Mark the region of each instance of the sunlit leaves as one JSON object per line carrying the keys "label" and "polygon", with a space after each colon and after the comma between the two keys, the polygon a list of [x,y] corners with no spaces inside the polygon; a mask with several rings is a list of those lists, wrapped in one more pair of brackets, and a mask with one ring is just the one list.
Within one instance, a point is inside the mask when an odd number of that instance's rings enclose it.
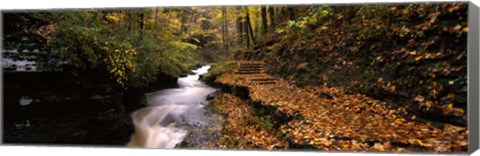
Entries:
{"label": "sunlit leaves", "polygon": [[137,53],[137,51],[131,44],[123,42],[105,42],[104,46],[101,47],[104,51],[108,57],[103,61],[107,65],[107,69],[112,76],[112,77],[117,83],[123,87],[125,87],[128,80],[127,74],[130,74],[136,72],[136,66],[133,59]]}
{"label": "sunlit leaves", "polygon": [[[334,15],[333,9],[329,6],[323,6],[319,7],[314,7],[309,10],[307,15],[294,20],[291,20],[287,21],[286,26],[285,28],[280,28],[276,30],[277,33],[281,33],[285,31],[283,30],[289,30],[287,31],[294,34],[291,35],[305,37],[305,35],[312,35],[308,32],[312,31],[312,28],[316,28],[320,23],[322,19],[330,17]],[[328,26],[326,25],[322,25],[320,30],[327,30]]]}
{"label": "sunlit leaves", "polygon": [[193,53],[197,50],[197,46],[182,41],[182,36],[176,35],[169,30],[178,25],[172,26],[157,21],[163,19],[182,11],[171,11],[166,14],[158,14],[159,9],[113,10],[105,11],[92,9],[84,11],[65,11],[52,13],[50,18],[59,23],[50,42],[59,47],[65,59],[76,68],[88,71],[93,69],[107,73],[113,82],[125,89],[129,87],[142,87],[155,80],[157,72],[162,72],[168,75],[177,76],[184,71],[186,71],[190,63],[194,64],[202,60]]}

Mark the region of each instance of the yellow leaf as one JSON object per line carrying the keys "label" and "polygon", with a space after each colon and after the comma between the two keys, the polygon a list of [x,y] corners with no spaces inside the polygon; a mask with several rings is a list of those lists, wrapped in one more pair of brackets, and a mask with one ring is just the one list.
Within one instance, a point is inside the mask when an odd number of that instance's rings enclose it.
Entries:
{"label": "yellow leaf", "polygon": [[422,142],[422,141],[417,139],[417,141],[416,139],[417,142],[420,146],[424,146],[428,147],[433,146],[431,144],[427,144]]}
{"label": "yellow leaf", "polygon": [[381,77],[376,81],[379,82],[383,82],[383,78]]}
{"label": "yellow leaf", "polygon": [[392,91],[395,91],[396,90],[396,86],[394,85],[392,85],[391,88]]}
{"label": "yellow leaf", "polygon": [[415,59],[415,61],[419,61],[422,57],[423,56],[417,56]]}
{"label": "yellow leaf", "polygon": [[193,38],[194,41],[198,43],[201,43],[201,41],[196,38]]}
{"label": "yellow leaf", "polygon": [[114,21],[117,22],[119,21],[119,17],[117,16],[111,15],[107,15],[106,18]]}

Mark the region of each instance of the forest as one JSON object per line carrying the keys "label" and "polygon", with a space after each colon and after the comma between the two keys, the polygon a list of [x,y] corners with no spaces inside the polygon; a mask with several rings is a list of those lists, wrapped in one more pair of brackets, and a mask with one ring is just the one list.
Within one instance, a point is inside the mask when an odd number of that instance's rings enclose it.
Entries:
{"label": "forest", "polygon": [[38,144],[101,145],[148,148],[240,149],[341,151],[465,153],[468,149],[467,110],[467,35],[469,30],[467,20],[468,3],[460,2],[434,3],[307,5],[213,6],[52,10],[39,10],[3,12],[2,61],[3,77],[3,142],[10,144]]}

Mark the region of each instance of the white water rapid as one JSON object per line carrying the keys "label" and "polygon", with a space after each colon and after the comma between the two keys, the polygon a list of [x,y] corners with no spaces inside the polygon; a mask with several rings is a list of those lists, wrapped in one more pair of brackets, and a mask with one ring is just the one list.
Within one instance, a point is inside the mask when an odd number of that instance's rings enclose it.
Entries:
{"label": "white water rapid", "polygon": [[166,89],[146,94],[147,100],[147,107],[138,110],[132,114],[133,122],[135,127],[135,131],[128,145],[130,147],[159,148],[174,148],[184,139],[192,128],[206,126],[209,124],[206,119],[204,105],[207,103],[206,96],[216,91],[216,89],[208,86],[199,80],[199,76],[208,72],[210,66],[207,65],[193,71],[196,75],[188,75],[187,77],[179,78],[177,82],[180,88]]}

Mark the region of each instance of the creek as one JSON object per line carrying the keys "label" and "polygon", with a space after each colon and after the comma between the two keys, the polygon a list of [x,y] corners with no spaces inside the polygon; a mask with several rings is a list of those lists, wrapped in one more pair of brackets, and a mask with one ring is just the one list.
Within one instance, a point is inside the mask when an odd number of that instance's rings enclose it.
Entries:
{"label": "creek", "polygon": [[208,104],[206,97],[210,94],[218,90],[218,89],[209,86],[199,80],[200,75],[207,73],[211,66],[207,65],[192,71],[195,75],[189,75],[185,77],[178,78],[177,82],[179,87],[177,88],[165,89],[146,94],[147,102],[147,107],[142,108],[132,113],[135,130],[128,145],[130,147],[155,148],[173,148],[178,147],[187,136],[195,133],[197,129],[203,129],[212,125],[215,121],[204,107]]}

